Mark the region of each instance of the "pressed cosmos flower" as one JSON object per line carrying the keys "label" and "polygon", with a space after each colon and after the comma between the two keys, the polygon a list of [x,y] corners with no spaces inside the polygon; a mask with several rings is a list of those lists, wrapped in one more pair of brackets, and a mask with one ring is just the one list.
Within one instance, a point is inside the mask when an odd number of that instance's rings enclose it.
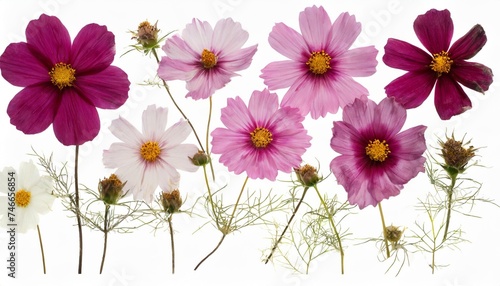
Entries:
{"label": "pressed cosmos flower", "polygon": [[299,110],[291,107],[285,107],[279,108],[278,97],[275,93],[271,93],[266,89],[262,91],[254,91],[251,96],[247,107],[240,97],[227,100],[227,106],[221,110],[221,121],[227,128],[216,128],[211,134],[213,138],[212,143],[212,153],[221,154],[220,160],[229,170],[239,174],[245,171],[249,178],[256,179],[256,178],[273,180],[277,178],[278,171],[291,172],[293,167],[300,165],[302,156],[310,145],[311,138],[307,133],[302,124],[304,117],[300,115]]}
{"label": "pressed cosmos flower", "polygon": [[176,35],[166,41],[163,47],[166,57],[162,58],[158,70],[159,77],[165,80],[185,80],[188,92],[186,96],[195,99],[205,99],[211,96],[217,90],[222,88],[230,81],[231,77],[239,75],[235,72],[248,68],[257,49],[257,45],[246,48],[242,48],[248,38],[248,33],[242,29],[240,24],[229,18],[219,20],[213,29],[209,23],[195,19],[182,31],[182,38]]}
{"label": "pressed cosmos flower", "polygon": [[142,134],[126,120],[120,117],[112,122],[109,128],[113,134],[124,142],[113,143],[108,150],[104,150],[103,159],[106,168],[118,168],[115,172],[122,182],[126,182],[126,189],[132,192],[135,200],[142,200],[151,203],[158,184],[162,190],[170,190],[179,186],[180,175],[177,169],[194,172],[199,168],[190,161],[189,156],[199,151],[194,144],[180,144],[190,135],[191,129],[186,121],[180,121],[166,130],[168,110],[151,104],[143,113],[142,120]]}
{"label": "pressed cosmos flower", "polygon": [[58,18],[42,14],[39,19],[30,21],[26,29],[26,42],[11,43],[0,57],[0,67],[2,75],[8,82],[16,86],[24,87],[10,102],[7,109],[11,124],[28,135],[43,132],[51,123],[57,138],[63,145],[80,145],[96,137],[100,129],[100,121],[96,108],[115,109],[119,107],[127,100],[130,83],[125,72],[115,66],[111,66],[115,53],[114,35],[103,26],[89,24],[82,28],[72,43],[68,31]]}
{"label": "pressed cosmos flower", "polygon": [[268,37],[270,45],[289,60],[273,62],[267,65],[262,71],[262,77],[266,85],[272,90],[289,87],[282,101],[280,106],[292,106],[300,109],[302,115],[310,114],[313,119],[326,116],[327,113],[336,113],[339,108],[351,103],[357,98],[367,100],[368,90],[354,80],[352,77],[369,76],[375,73],[377,51],[373,46],[349,49],[361,31],[361,24],[355,21],[355,17],[346,13],[340,14],[333,24],[323,7],[314,6],[305,9],[299,16],[300,33],[282,23],[276,24]]}
{"label": "pressed cosmos flower", "polygon": [[[17,226],[16,230],[23,234],[31,229],[35,229],[39,222],[39,214],[48,214],[56,197],[52,195],[53,182],[50,176],[40,176],[35,164],[31,162],[22,162],[17,173],[17,181],[16,183],[17,189],[14,196],[15,206],[15,222]],[[5,168],[0,174],[0,180],[2,183],[0,186],[0,192],[4,194],[8,193],[7,185],[6,183],[9,176],[9,172],[13,170],[12,168]],[[4,211],[2,218],[2,226],[6,226],[9,223],[13,223]],[[2,202],[2,209],[8,204]]]}
{"label": "pressed cosmos flower", "polygon": [[420,41],[430,53],[430,55],[421,49],[406,42],[392,38],[387,41],[383,58],[384,63],[391,67],[405,70],[407,73],[394,80],[385,87],[386,92],[389,97],[393,97],[406,108],[414,108],[420,106],[427,98],[435,86],[434,104],[441,119],[446,120],[473,107],[470,100],[460,84],[466,87],[482,93],[486,92],[493,80],[492,70],[481,64],[467,61],[480,51],[485,44],[487,39],[484,30],[481,25],[476,25],[466,34],[450,46],[454,27],[449,10],[440,11],[433,9],[417,17],[414,23],[414,30]]}
{"label": "pressed cosmos flower", "polygon": [[341,155],[332,160],[330,167],[338,182],[344,187],[348,194],[348,199],[351,204],[357,204],[361,210],[370,204],[374,206],[384,199],[398,195],[405,184],[419,173],[424,171],[425,159],[422,155],[426,148],[424,133],[427,127],[420,125],[400,132],[406,120],[406,110],[392,98],[385,98],[378,105],[370,100],[364,102],[357,100],[351,105],[345,107],[343,113],[343,121],[335,121],[333,127],[333,136],[331,140],[331,147]]}

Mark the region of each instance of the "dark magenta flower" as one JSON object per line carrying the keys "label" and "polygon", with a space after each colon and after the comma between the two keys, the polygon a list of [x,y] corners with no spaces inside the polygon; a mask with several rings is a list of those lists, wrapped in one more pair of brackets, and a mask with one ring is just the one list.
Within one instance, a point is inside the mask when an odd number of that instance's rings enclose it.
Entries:
{"label": "dark magenta flower", "polygon": [[10,43],[0,58],[0,67],[2,75],[12,85],[24,87],[10,102],[7,109],[11,124],[26,134],[34,134],[42,132],[52,124],[57,139],[64,145],[80,145],[96,137],[100,129],[100,122],[96,107],[106,109],[117,109],[127,100],[130,83],[125,72],[119,68],[111,65],[115,54],[115,46],[114,35],[104,26],[92,24],[84,26],[72,42],[67,30],[57,17],[42,14],[39,19],[30,21],[26,29],[26,42]]}
{"label": "dark magenta flower", "polygon": [[354,103],[345,107],[343,111],[343,121],[336,121],[333,125],[333,136],[331,140],[331,148],[341,155],[332,160],[330,167],[338,182],[344,187],[348,194],[348,199],[351,204],[357,204],[360,209],[364,208],[368,205],[376,206],[379,202],[392,196],[398,195],[405,184],[420,172],[424,172],[425,159],[422,155],[426,149],[424,133],[427,127],[420,125],[400,132],[406,120],[406,110],[392,98],[386,98],[378,104],[370,100],[366,102],[356,99]]}
{"label": "dark magenta flower", "polygon": [[475,25],[469,32],[459,39],[450,47],[454,26],[448,10],[440,11],[433,9],[423,15],[419,15],[414,23],[414,31],[421,42],[430,54],[415,46],[403,41],[390,38],[385,47],[384,63],[389,66],[407,71],[404,75],[394,80],[385,87],[386,92],[389,97],[393,97],[406,108],[414,108],[420,106],[429,95],[435,84],[435,106],[441,119],[446,120],[467,110],[472,107],[471,101],[460,85],[482,93],[486,92],[493,80],[492,70],[481,64],[467,61],[480,51],[488,39],[481,25]]}

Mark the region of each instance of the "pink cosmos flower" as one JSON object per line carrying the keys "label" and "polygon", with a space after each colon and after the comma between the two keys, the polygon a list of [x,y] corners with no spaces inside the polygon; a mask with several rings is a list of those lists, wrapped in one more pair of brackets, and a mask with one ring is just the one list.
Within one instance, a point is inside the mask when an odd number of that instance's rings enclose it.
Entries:
{"label": "pink cosmos flower", "polygon": [[10,102],[7,109],[11,124],[26,134],[34,134],[42,132],[52,124],[57,139],[64,145],[80,145],[95,138],[100,130],[100,122],[96,107],[106,109],[117,109],[127,100],[130,83],[125,72],[115,66],[111,66],[115,53],[114,35],[104,26],[90,24],[83,27],[72,42],[67,30],[57,17],[42,14],[39,19],[30,21],[26,29],[26,42],[11,43],[0,57],[0,67],[2,75],[12,85],[24,87]]}
{"label": "pink cosmos flower", "polygon": [[246,172],[249,178],[256,179],[256,178],[273,180],[277,178],[278,171],[291,172],[292,168],[300,165],[302,156],[310,145],[311,138],[307,133],[302,124],[304,118],[296,108],[286,107],[279,108],[278,97],[275,93],[271,93],[266,89],[261,92],[255,90],[251,96],[247,107],[240,97],[227,100],[227,106],[221,110],[221,121],[227,128],[216,128],[211,134],[213,138],[212,143],[212,152],[216,154],[222,154],[219,161],[237,174]]}
{"label": "pink cosmos flower", "polygon": [[312,6],[299,14],[299,24],[302,35],[296,31],[282,23],[276,24],[269,36],[269,42],[272,47],[290,60],[274,62],[267,65],[262,71],[262,77],[266,85],[272,90],[289,87],[280,105],[298,107],[304,116],[310,113],[313,119],[326,116],[327,113],[336,113],[339,108],[351,103],[357,98],[367,100],[368,90],[355,81],[352,77],[367,76],[375,73],[377,51],[373,46],[349,49],[361,31],[361,24],[355,21],[355,17],[345,13],[340,14],[333,24],[323,7]]}
{"label": "pink cosmos flower", "polygon": [[205,99],[213,95],[215,91],[222,88],[230,81],[231,77],[239,75],[235,72],[248,68],[257,49],[257,45],[241,49],[249,36],[247,32],[242,29],[240,24],[230,18],[219,20],[213,29],[209,23],[194,19],[191,24],[188,24],[182,33],[182,38],[176,35],[166,41],[163,49],[167,56],[162,58],[158,70],[159,77],[167,81],[172,80],[185,80],[188,92],[186,96],[195,99]]}
{"label": "pink cosmos flower", "polygon": [[424,133],[427,127],[420,125],[400,132],[406,120],[406,110],[392,98],[385,98],[378,105],[369,99],[366,103],[358,99],[351,105],[345,107],[343,113],[343,121],[335,121],[333,127],[333,136],[331,140],[331,148],[342,155],[333,159],[330,165],[330,169],[336,177],[339,184],[343,186],[348,194],[348,199],[351,204],[357,204],[361,210],[368,205],[374,206],[384,199],[398,195],[405,184],[419,173],[424,171],[424,165],[425,159],[422,155],[426,148]]}
{"label": "pink cosmos flower", "polygon": [[471,58],[482,49],[487,40],[484,30],[481,25],[475,25],[469,32],[459,39],[450,47],[451,40],[453,33],[453,23],[448,10],[440,11],[433,9],[417,17],[414,23],[414,30],[420,41],[430,53],[429,54],[421,49],[406,42],[392,38],[387,41],[383,58],[384,63],[391,67],[407,71],[407,73],[394,80],[385,87],[387,95],[394,98],[406,108],[414,108],[420,106],[429,95],[435,86],[434,104],[441,119],[446,120],[471,108],[471,101],[459,84],[482,93],[488,89],[493,80],[492,70],[482,64],[465,61]]}
{"label": "pink cosmos flower", "polygon": [[194,144],[180,144],[187,138],[191,131],[187,121],[182,120],[165,130],[167,123],[168,109],[151,105],[143,112],[142,121],[142,134],[126,120],[121,117],[112,121],[109,128],[113,134],[124,142],[113,143],[108,150],[104,150],[103,155],[104,166],[108,168],[118,168],[115,172],[122,182],[126,182],[125,189],[131,191],[135,200],[142,200],[151,203],[158,184],[162,190],[171,190],[179,187],[180,174],[177,169],[193,172],[198,169],[188,157],[193,156],[198,150]]}

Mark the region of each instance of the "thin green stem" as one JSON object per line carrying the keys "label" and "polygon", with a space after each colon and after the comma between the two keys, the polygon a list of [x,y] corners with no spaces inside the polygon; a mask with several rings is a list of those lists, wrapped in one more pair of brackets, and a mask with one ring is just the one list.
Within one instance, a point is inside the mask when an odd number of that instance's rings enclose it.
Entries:
{"label": "thin green stem", "polygon": [[336,237],[338,242],[340,255],[341,261],[341,274],[344,274],[344,252],[342,244],[341,238],[334,223],[332,214],[331,214],[327,204],[326,203],[319,191],[316,185],[314,185],[314,188],[328,216],[329,221],[333,231]]}
{"label": "thin green stem", "polygon": [[209,113],[207,122],[206,137],[206,154],[209,158],[209,163],[211,171],[213,181],[215,181],[215,175],[211,158],[211,155],[209,149],[209,141],[210,127],[212,114],[213,104],[212,100],[212,96],[210,96],[209,99]]}
{"label": "thin green stem", "polygon": [[[211,189],[210,184],[208,178],[206,167],[206,165],[203,165],[204,176],[205,182],[207,189],[208,194],[208,198],[210,202],[214,216],[215,217],[216,217],[216,213],[215,204],[214,205]],[[219,222],[216,218],[216,222],[217,228],[220,228]]]}
{"label": "thin green stem", "polygon": [[305,186],[307,187],[304,187],[304,191],[292,214],[292,215],[288,221],[288,222],[285,228],[281,234],[279,238],[275,243],[270,253],[265,261],[265,264],[267,264],[272,257],[274,253],[285,234],[288,229],[298,210],[304,198],[309,187]]}
{"label": "thin green stem", "polygon": [[44,274],[46,274],[46,267],[44,251],[42,240],[42,238],[40,230],[39,225],[37,225],[37,228],[39,240],[41,252],[42,259],[43,269]]}
{"label": "thin green stem", "polygon": [[208,259],[212,254],[216,252],[224,240],[228,233],[232,232],[231,228],[231,224],[233,220],[238,206],[246,185],[248,181],[249,177],[247,176],[243,184],[240,192],[236,202],[233,209],[232,213],[227,224],[221,229],[219,227],[219,229],[222,233],[223,234],[219,242],[213,250],[197,264],[194,270],[196,270],[200,267],[202,263]]}
{"label": "thin green stem", "polygon": [[454,188],[456,181],[456,176],[450,176],[451,182],[449,189],[447,193],[447,206],[446,204],[447,209],[447,213],[445,227],[443,238],[443,243],[447,238],[447,237],[450,221],[451,217],[452,201],[453,194]]}
{"label": "thin green stem", "polygon": [[77,221],[79,236],[79,251],[78,270],[78,274],[82,273],[83,248],[83,235],[81,218],[79,200],[80,202],[79,193],[78,170],[79,145],[76,145],[75,150],[75,165],[74,169],[75,191],[75,210]]}
{"label": "thin green stem", "polygon": [[106,255],[107,247],[107,240],[108,234],[109,216],[109,212],[110,206],[107,204],[105,204],[104,224],[104,231],[103,229],[104,235],[104,241],[103,250],[100,268],[100,274],[102,274],[104,264]]}
{"label": "thin green stem", "polygon": [[434,274],[435,270],[435,264],[436,246],[436,236],[434,224],[434,220],[430,212],[428,210],[428,215],[431,222],[432,236],[433,245],[432,252],[432,265],[431,263],[432,274]]}
{"label": "thin green stem", "polygon": [[172,220],[173,214],[171,214],[168,219],[168,223],[169,227],[171,242],[171,248],[172,258],[171,256],[172,262],[172,274],[176,273],[175,272],[175,253],[174,236]]}
{"label": "thin green stem", "polygon": [[386,233],[386,226],[385,221],[381,204],[381,202],[379,202],[378,205],[380,215],[382,224],[383,231],[382,233],[384,238],[384,242],[386,247],[386,255],[388,259],[390,256],[390,252],[389,245]]}

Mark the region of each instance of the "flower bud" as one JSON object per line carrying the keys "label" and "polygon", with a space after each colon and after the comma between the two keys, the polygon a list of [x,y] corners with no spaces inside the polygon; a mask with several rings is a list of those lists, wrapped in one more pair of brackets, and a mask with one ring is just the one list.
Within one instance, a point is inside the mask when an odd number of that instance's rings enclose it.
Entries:
{"label": "flower bud", "polygon": [[307,186],[310,187],[316,185],[319,181],[320,179],[315,168],[310,165],[307,164],[299,168],[294,168],[295,174],[296,174],[299,181],[303,186]]}
{"label": "flower bud", "polygon": [[464,171],[469,161],[475,156],[475,152],[477,149],[472,146],[465,147],[465,145],[468,145],[471,141],[464,143],[461,141],[456,141],[452,133],[452,138],[447,138],[446,143],[440,140],[439,143],[441,147],[441,155],[446,163],[442,167],[451,175],[455,175]]}
{"label": "flower bud", "polygon": [[203,166],[209,163],[210,162],[210,158],[202,151],[198,151],[193,157],[189,157],[193,164],[197,166]]}
{"label": "flower bud", "polygon": [[119,199],[123,197],[123,188],[126,183],[122,183],[114,173],[109,178],[105,178],[99,181],[98,187],[100,198],[103,201],[107,204],[116,204]]}
{"label": "flower bud", "polygon": [[160,198],[161,203],[163,207],[164,211],[171,214],[179,211],[179,210],[182,205],[182,198],[181,198],[179,190],[175,189],[177,190],[170,191],[172,192],[163,191]]}
{"label": "flower bud", "polygon": [[140,23],[137,31],[132,31],[133,36],[132,39],[136,39],[138,43],[139,44],[143,46],[145,48],[153,48],[158,45],[158,34],[159,30],[157,27],[157,21],[154,25],[152,25],[147,21],[143,21],[145,22]]}
{"label": "flower bud", "polygon": [[391,225],[392,226],[387,226],[385,229],[385,234],[384,234],[386,239],[393,244],[396,244],[401,239],[403,231],[398,228],[400,227],[396,227]]}

